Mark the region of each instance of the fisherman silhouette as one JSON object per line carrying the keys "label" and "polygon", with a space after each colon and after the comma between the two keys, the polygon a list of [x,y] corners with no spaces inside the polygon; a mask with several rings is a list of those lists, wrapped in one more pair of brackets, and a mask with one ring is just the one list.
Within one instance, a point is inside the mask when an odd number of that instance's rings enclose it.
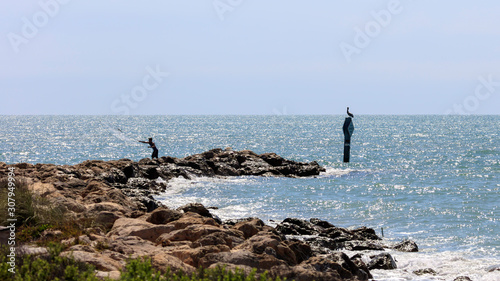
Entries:
{"label": "fisherman silhouette", "polygon": [[349,107],[347,107],[347,115],[352,118],[354,118],[354,115],[353,114],[349,112]]}
{"label": "fisherman silhouette", "polygon": [[155,144],[152,140],[152,138],[149,138],[147,142],[145,141],[140,141],[138,142],[149,144],[150,148],[154,149],[153,150],[153,152],[151,158],[154,159],[154,158],[158,159],[158,150]]}

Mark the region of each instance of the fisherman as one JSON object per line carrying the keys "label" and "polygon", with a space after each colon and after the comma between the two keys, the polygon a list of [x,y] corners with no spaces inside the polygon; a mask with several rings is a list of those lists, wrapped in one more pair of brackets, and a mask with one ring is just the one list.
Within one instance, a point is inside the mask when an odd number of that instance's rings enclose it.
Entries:
{"label": "fisherman", "polygon": [[149,144],[149,147],[153,149],[152,158],[153,160],[154,158],[158,159],[158,150],[155,144],[152,140],[152,138],[149,138],[147,142],[145,141],[140,141],[138,142]]}

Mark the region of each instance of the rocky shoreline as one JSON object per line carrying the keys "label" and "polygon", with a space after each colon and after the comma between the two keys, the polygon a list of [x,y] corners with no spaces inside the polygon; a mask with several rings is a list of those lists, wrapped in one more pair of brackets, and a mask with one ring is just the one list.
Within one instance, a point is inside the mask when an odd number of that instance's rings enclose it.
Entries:
{"label": "rocky shoreline", "polygon": [[[315,162],[304,163],[287,160],[273,153],[258,155],[251,151],[239,151],[215,149],[209,151],[183,158],[163,157],[157,160],[143,159],[137,162],[127,159],[112,161],[89,160],[76,165],[31,164],[23,163],[11,165],[0,163],[0,178],[7,177],[9,167],[15,167],[16,178],[25,180],[30,190],[49,200],[55,206],[64,208],[66,216],[75,220],[82,219],[92,220],[92,226],[85,230],[86,234],[61,240],[68,247],[60,254],[96,266],[98,276],[108,276],[117,278],[129,258],[146,256],[150,258],[154,267],[164,272],[168,268],[192,273],[197,267],[211,268],[222,265],[229,269],[237,267],[247,271],[255,268],[260,272],[268,271],[270,276],[286,277],[290,280],[365,280],[371,279],[370,269],[393,269],[398,266],[390,254],[382,252],[386,249],[410,252],[418,251],[417,245],[410,240],[392,245],[384,244],[374,230],[369,228],[345,229],[319,219],[306,220],[291,218],[286,219],[275,227],[268,226],[259,218],[244,218],[239,220],[221,221],[202,205],[194,202],[174,210],[166,208],[152,196],[165,190],[170,179],[180,177],[188,179],[201,176],[212,177],[247,176],[307,177],[316,176],[326,170]],[[56,237],[61,234],[59,230],[47,230],[42,235]],[[357,252],[350,257],[341,251]]]}

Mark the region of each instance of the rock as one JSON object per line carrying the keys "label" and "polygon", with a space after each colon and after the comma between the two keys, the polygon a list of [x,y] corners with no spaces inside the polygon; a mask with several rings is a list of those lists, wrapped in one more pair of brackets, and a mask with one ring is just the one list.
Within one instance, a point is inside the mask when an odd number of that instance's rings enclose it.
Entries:
{"label": "rock", "polygon": [[107,235],[107,237],[119,236],[123,237],[130,236],[136,236],[148,241],[155,242],[161,235],[165,233],[169,233],[175,230],[175,226],[171,225],[157,225],[138,219],[124,218],[120,218],[116,220],[111,230]]}
{"label": "rock", "polygon": [[218,226],[219,224],[212,218],[204,217],[196,213],[188,212],[189,213],[184,213],[179,219],[168,223],[168,225],[172,225],[177,229],[183,229],[190,225],[198,224],[209,225]]}
{"label": "rock", "polygon": [[43,231],[40,236],[44,238],[53,238],[64,235],[63,234],[63,232],[59,230],[57,230],[47,229]]}
{"label": "rock", "polygon": [[96,218],[95,221],[96,224],[101,225],[106,229],[110,229],[113,225],[116,220],[123,216],[123,214],[117,212],[103,211],[98,213]]}
{"label": "rock", "polygon": [[185,213],[190,212],[196,213],[202,216],[206,217],[213,218],[212,214],[209,211],[209,210],[200,203],[190,203],[188,204],[187,204],[178,208],[177,211],[180,211]]}
{"label": "rock", "polygon": [[236,233],[229,232],[221,231],[219,232],[215,232],[202,237],[192,244],[193,247],[197,247],[213,245],[224,245],[231,249],[240,244],[244,242],[244,239]]}
{"label": "rock", "polygon": [[269,164],[276,167],[276,166],[280,166],[283,164],[284,160],[283,158],[274,153],[264,153],[266,154],[261,154],[260,157],[262,159]]}
{"label": "rock", "polygon": [[168,269],[174,272],[182,271],[188,275],[190,275],[195,272],[196,268],[187,264],[183,262],[178,258],[169,254],[164,251],[158,251],[151,256],[151,260],[152,266],[163,273],[167,272]]}
{"label": "rock", "polygon": [[89,214],[89,216],[95,216],[100,213],[103,212],[112,212],[116,213],[125,214],[129,211],[121,205],[117,204],[118,203],[106,202],[103,202],[99,203],[89,204],[86,206],[87,210],[87,214]]}
{"label": "rock", "polygon": [[262,220],[254,218],[252,220],[252,218],[248,220],[241,221],[235,224],[233,228],[243,232],[245,240],[257,234],[258,232],[263,230],[265,226],[264,222]]}
{"label": "rock", "polygon": [[101,271],[97,270],[95,276],[98,278],[102,280],[107,279],[116,280],[120,279],[121,274],[120,271],[111,271],[107,272],[105,271]]}
{"label": "rock", "polygon": [[320,237],[314,237],[308,238],[304,241],[310,245],[313,252],[317,254],[327,254],[339,249],[342,247],[342,243],[338,242],[331,238],[318,236]]}
{"label": "rock", "polygon": [[184,247],[176,247],[169,253],[178,258],[183,262],[196,268],[200,267],[200,259],[207,255],[212,253],[229,252],[229,247],[222,245],[208,245],[194,248]]}
{"label": "rock", "polygon": [[381,269],[388,270],[394,269],[398,268],[394,260],[390,254],[386,253],[382,253],[371,257],[370,261],[367,265],[370,270],[375,269]]}
{"label": "rock", "polygon": [[297,263],[300,263],[308,259],[313,256],[313,252],[310,246],[307,244],[301,241],[297,240],[293,239],[295,240],[287,240],[283,242],[292,250],[295,255]]}
{"label": "rock", "polygon": [[81,251],[67,251],[60,254],[60,256],[65,257],[72,258],[77,261],[87,263],[93,265],[97,270],[104,271],[118,271],[123,268],[122,264],[110,258],[105,256],[98,253],[92,253]]}
{"label": "rock", "polygon": [[340,247],[350,251],[355,251],[374,250],[372,251],[384,250],[383,246],[380,244],[376,242],[370,241],[359,241],[356,240],[352,241],[348,241],[340,243]]}
{"label": "rock", "polygon": [[320,233],[321,229],[317,226],[308,221],[300,219],[292,218],[287,218],[276,227],[276,231],[282,234],[287,235],[311,235]]}
{"label": "rock", "polygon": [[166,224],[173,221],[177,220],[182,217],[182,213],[178,212],[180,211],[173,210],[166,208],[160,208],[158,209],[157,209],[152,212],[147,216],[146,221],[155,224]]}
{"label": "rock", "polygon": [[[286,243],[284,243],[280,237],[274,234],[270,233],[260,233],[246,240],[241,244],[234,248],[239,249],[247,250],[253,253],[257,254],[261,254],[266,253],[286,262],[290,265],[297,265],[297,258],[294,252],[290,249]],[[273,251],[267,252],[269,247]]]}
{"label": "rock", "polygon": [[427,269],[420,269],[412,272],[416,275],[427,275],[425,274],[432,275],[437,275],[437,272],[434,270],[430,268],[425,268]]}
{"label": "rock", "polygon": [[308,281],[312,280],[321,281],[359,280],[368,280],[368,274],[362,270],[348,258],[345,254],[337,252],[328,256],[314,257],[311,258],[294,267],[276,266],[271,269],[271,276],[275,277],[280,276],[291,280],[302,281]]}
{"label": "rock", "polygon": [[330,223],[326,221],[321,220],[317,218],[311,218],[310,221],[312,224],[320,227],[324,229],[334,228],[335,226]]}
{"label": "rock", "polygon": [[273,256],[265,254],[258,255],[247,250],[233,250],[229,252],[211,253],[206,255],[200,259],[199,265],[205,268],[217,263],[232,264],[238,266],[247,266],[253,268],[257,268],[258,272],[263,272],[265,270],[270,270],[272,267],[281,265],[286,266],[286,264],[284,261],[280,260]]}
{"label": "rock", "polygon": [[345,228],[334,227],[332,228],[328,228],[319,234],[332,239],[336,242],[343,242],[356,240],[360,241],[375,240],[382,240],[375,233],[374,229],[363,227],[352,230],[345,229]]}
{"label": "rock", "polygon": [[393,249],[403,252],[418,252],[418,248],[417,244],[413,241],[407,240],[405,240],[391,247]]}
{"label": "rock", "polygon": [[[178,241],[189,241],[194,242],[203,237],[215,233],[222,232],[223,239],[231,248],[233,245],[233,241],[237,241],[241,240],[243,236],[242,233],[235,230],[227,230],[213,225],[193,224],[181,229],[176,230],[163,234],[157,238],[157,242],[165,246],[169,245],[173,242]],[[235,236],[234,240],[230,238]],[[173,226],[172,224],[167,226]]]}
{"label": "rock", "polygon": [[373,279],[373,277],[368,268],[368,267],[363,260],[361,254],[357,254],[353,256],[350,259],[362,272],[366,273],[366,278],[369,279]]}

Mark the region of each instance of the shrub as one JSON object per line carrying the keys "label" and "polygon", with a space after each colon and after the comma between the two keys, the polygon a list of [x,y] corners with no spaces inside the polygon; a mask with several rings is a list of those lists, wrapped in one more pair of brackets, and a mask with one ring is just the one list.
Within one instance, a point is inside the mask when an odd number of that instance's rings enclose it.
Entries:
{"label": "shrub", "polygon": [[59,256],[63,248],[62,245],[55,243],[49,243],[48,250],[48,255],[36,256],[24,255],[26,256],[18,256],[16,262],[16,273],[14,274],[6,270],[11,266],[7,264],[7,250],[5,247],[0,250],[0,280],[31,281],[60,280],[69,280],[98,281],[99,279],[95,276],[93,267],[84,263],[78,262],[73,259]]}

